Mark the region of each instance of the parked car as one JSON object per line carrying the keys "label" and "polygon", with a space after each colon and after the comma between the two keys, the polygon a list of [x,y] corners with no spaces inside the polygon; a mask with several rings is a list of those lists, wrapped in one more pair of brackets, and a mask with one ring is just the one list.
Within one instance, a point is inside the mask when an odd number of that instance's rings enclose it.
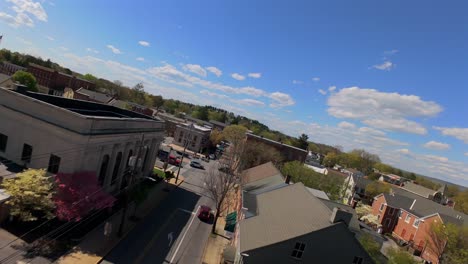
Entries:
{"label": "parked car", "polygon": [[215,160],[216,158],[216,156],[214,154],[210,154],[209,157],[211,160]]}
{"label": "parked car", "polygon": [[197,168],[204,169],[204,166],[202,165],[200,160],[196,159],[195,159],[190,162],[190,166],[193,167]]}
{"label": "parked car", "polygon": [[207,222],[214,218],[214,215],[210,207],[205,205],[202,205],[200,208],[199,212],[198,217],[201,221]]}
{"label": "parked car", "polygon": [[180,158],[173,155],[170,155],[168,161],[168,163],[172,165],[179,166],[181,165],[181,160]]}

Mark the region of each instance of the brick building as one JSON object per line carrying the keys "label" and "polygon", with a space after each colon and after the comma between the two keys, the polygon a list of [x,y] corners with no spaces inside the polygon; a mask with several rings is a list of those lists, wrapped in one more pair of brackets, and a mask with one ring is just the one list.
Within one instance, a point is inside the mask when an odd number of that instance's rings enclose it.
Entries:
{"label": "brick building", "polygon": [[439,259],[444,249],[433,242],[433,236],[431,236],[431,227],[433,223],[439,223],[446,224],[450,223],[461,226],[465,224],[468,220],[468,216],[449,207],[440,204],[428,199],[407,191],[401,188],[393,188],[392,194],[381,194],[375,197],[372,207],[372,214],[376,215],[380,224],[382,225],[383,232],[390,233],[403,244],[408,245],[412,252],[416,255],[432,263],[439,263]]}

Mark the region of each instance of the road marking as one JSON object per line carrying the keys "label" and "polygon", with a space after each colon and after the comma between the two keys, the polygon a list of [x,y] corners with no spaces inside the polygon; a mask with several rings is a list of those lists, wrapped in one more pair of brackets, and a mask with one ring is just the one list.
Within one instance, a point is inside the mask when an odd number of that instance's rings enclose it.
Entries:
{"label": "road marking", "polygon": [[174,253],[173,254],[172,258],[171,258],[169,263],[173,263],[173,262],[182,243],[185,238],[185,237],[193,222],[195,218],[195,216],[194,215],[199,211],[200,207],[199,205],[196,210],[195,213],[192,217],[191,215],[192,218],[183,235],[180,241],[179,242],[177,247]]}
{"label": "road marking", "polygon": [[190,211],[182,208],[178,208],[178,210],[191,214],[196,214],[196,212]]}

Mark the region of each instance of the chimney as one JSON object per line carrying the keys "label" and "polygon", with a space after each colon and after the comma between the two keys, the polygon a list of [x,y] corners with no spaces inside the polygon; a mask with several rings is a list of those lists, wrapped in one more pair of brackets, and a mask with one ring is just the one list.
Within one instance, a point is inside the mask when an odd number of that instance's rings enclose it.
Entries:
{"label": "chimney", "polygon": [[332,212],[330,219],[331,224],[332,223],[343,222],[348,226],[353,216],[353,214],[343,210],[343,209],[336,207],[335,207]]}
{"label": "chimney", "polygon": [[290,184],[291,176],[289,175],[287,175],[285,181],[286,184]]}

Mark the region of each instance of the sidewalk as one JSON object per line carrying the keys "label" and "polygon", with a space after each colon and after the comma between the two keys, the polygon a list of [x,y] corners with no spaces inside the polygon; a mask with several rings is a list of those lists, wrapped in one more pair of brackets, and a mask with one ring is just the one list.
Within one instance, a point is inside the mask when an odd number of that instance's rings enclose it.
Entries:
{"label": "sidewalk", "polygon": [[[73,264],[78,263],[93,264],[97,263],[124,237],[140,222],[138,221],[131,221],[127,216],[126,224],[122,238],[117,237],[117,234],[122,215],[122,209],[110,217],[107,222],[111,223],[112,227],[111,235],[107,237],[104,234],[104,227],[105,223],[103,223],[86,235],[84,240],[79,245],[75,247],[67,254],[58,259],[55,263],[62,264]],[[168,184],[162,182],[154,187],[144,203],[139,205],[136,214],[137,218],[143,218],[154,208],[159,205],[161,201],[165,199],[169,192],[163,190],[168,186],[171,191],[183,182],[184,180],[183,176],[179,176],[179,181],[177,185],[175,185],[175,179],[171,179]],[[130,203],[127,213],[128,216],[132,215],[134,211],[134,205]]]}

